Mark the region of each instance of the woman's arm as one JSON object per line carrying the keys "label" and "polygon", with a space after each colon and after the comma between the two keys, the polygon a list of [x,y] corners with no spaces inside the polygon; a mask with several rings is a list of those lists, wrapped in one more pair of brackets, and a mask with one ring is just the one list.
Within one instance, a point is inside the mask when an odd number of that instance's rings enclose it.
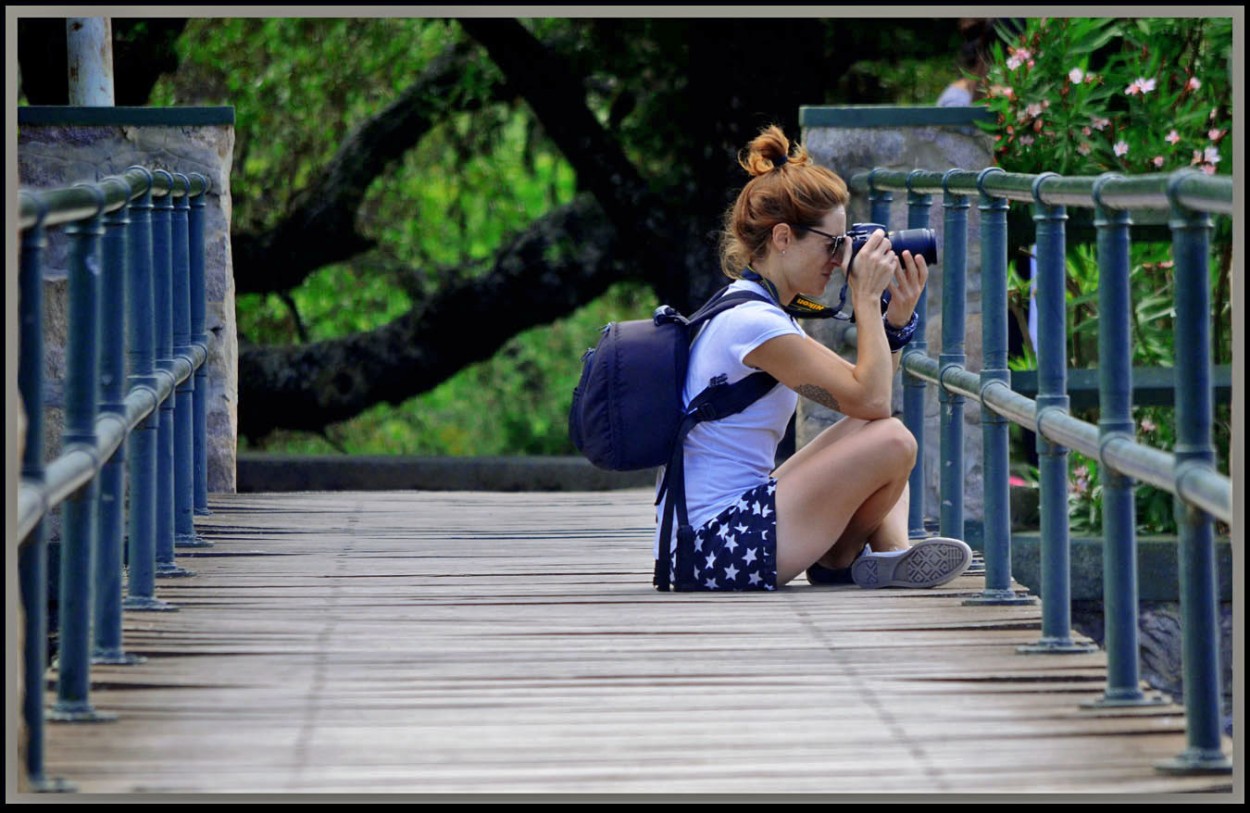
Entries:
{"label": "woman's arm", "polygon": [[[796,335],[781,336],[763,343],[744,358],[745,364],[764,370],[801,395],[846,415],[870,420],[889,417],[892,411],[892,384],[901,356],[890,351],[881,319],[860,319],[858,326],[858,352],[856,364],[852,364],[814,340]],[[892,325],[905,324],[909,319],[927,279],[927,269],[923,257],[917,258],[905,251],[901,266],[879,231],[869,241],[856,258],[852,271],[852,292],[854,307],[858,313],[879,313],[880,293],[888,283],[892,296],[886,317]]]}

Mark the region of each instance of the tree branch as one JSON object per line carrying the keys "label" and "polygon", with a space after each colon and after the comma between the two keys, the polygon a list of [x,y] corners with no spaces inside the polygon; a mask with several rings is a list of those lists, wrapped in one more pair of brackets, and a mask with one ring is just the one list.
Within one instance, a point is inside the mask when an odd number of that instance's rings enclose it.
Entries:
{"label": "tree branch", "polygon": [[684,250],[673,228],[676,221],[629,160],[617,140],[604,130],[586,103],[585,91],[576,73],[560,57],[536,39],[518,20],[468,18],[458,20],[462,27],[483,46],[517,92],[525,99],[548,134],[576,171],[580,187],[592,193],[627,244],[636,246],[643,262],[662,272],[654,275],[662,279],[684,278]]}
{"label": "tree branch", "polygon": [[356,217],[370,184],[413,147],[448,113],[476,109],[484,98],[502,94],[501,88],[493,85],[482,98],[464,99],[459,87],[474,48],[468,43],[458,43],[446,49],[397,100],[354,130],[311,186],[301,192],[291,210],[274,229],[261,233],[243,233],[232,236],[233,263],[239,293],[263,293],[287,291],[299,285],[310,273],[323,266],[350,258],[371,249],[375,243],[357,232]]}
{"label": "tree branch", "polygon": [[369,332],[304,346],[249,348],[240,353],[240,434],[256,439],[277,428],[315,430],[352,417],[382,401],[397,404],[434,387],[468,364],[487,359],[517,332],[548,322],[599,296],[612,282],[639,277],[639,266],[622,260],[618,236],[591,197],[584,195],[540,219],[497,254],[490,274],[448,287],[389,324]]}

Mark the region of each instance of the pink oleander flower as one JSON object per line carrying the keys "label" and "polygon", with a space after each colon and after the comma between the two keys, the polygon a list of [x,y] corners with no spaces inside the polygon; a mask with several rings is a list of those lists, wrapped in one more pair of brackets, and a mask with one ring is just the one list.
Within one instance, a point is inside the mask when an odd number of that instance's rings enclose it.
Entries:
{"label": "pink oleander flower", "polygon": [[1207,175],[1214,175],[1216,172],[1216,167],[1212,164],[1204,164],[1201,168],[1202,172]]}
{"label": "pink oleander flower", "polygon": [[1092,132],[1091,128],[1087,126],[1082,128],[1082,134],[1086,136],[1090,136]]}
{"label": "pink oleander flower", "polygon": [[1090,155],[1092,149],[1089,143],[1085,142],[1081,142],[1077,147],[1077,152],[1081,154],[1086,156]]}
{"label": "pink oleander flower", "polygon": [[1095,129],[1100,131],[1110,124],[1110,119],[1098,117],[1094,117],[1091,122],[1091,126]]}
{"label": "pink oleander flower", "polygon": [[1043,110],[1042,104],[1038,103],[1031,103],[1026,108],[1026,112],[1029,117],[1035,118],[1041,114]]}
{"label": "pink oleander flower", "polygon": [[1129,147],[1125,141],[1121,140],[1114,145],[1114,152],[1117,157],[1121,157],[1127,154],[1129,150]]}
{"label": "pink oleander flower", "polygon": [[1031,146],[1035,141],[1034,137],[1030,135],[1022,135],[1020,138],[1020,142],[1026,146]]}
{"label": "pink oleander flower", "polygon": [[1191,161],[1191,166],[1196,165],[1202,163],[1203,159],[1203,155],[1202,151],[1198,150],[1194,150],[1193,155]]}
{"label": "pink oleander flower", "polygon": [[1181,138],[1177,130],[1173,129],[1165,137],[1165,141],[1173,145],[1177,144],[1181,139]]}
{"label": "pink oleander flower", "polygon": [[1089,471],[1087,466],[1081,465],[1074,470],[1075,478],[1072,487],[1073,491],[1079,495],[1085,494],[1089,488]]}
{"label": "pink oleander flower", "polygon": [[1157,430],[1157,425],[1148,417],[1142,419],[1140,426],[1141,430],[1148,433]]}
{"label": "pink oleander flower", "polygon": [[1208,131],[1208,137],[1210,141],[1218,143],[1226,133],[1227,131],[1215,128]]}
{"label": "pink oleander flower", "polygon": [[1130,84],[1124,91],[1127,95],[1145,94],[1156,89],[1156,79],[1140,77]]}
{"label": "pink oleander flower", "polygon": [[1084,73],[1079,67],[1075,67],[1069,72],[1068,77],[1071,82],[1078,84],[1084,79]]}
{"label": "pink oleander flower", "polygon": [[1009,47],[1009,58],[1006,63],[1009,70],[1014,70],[1025,64],[1032,68],[1034,64],[1033,55],[1027,48],[1013,48]]}
{"label": "pink oleander flower", "polygon": [[1151,161],[1155,167],[1161,167],[1164,165],[1165,161],[1164,157],[1160,155],[1154,157]]}
{"label": "pink oleander flower", "polygon": [[1185,88],[1188,91],[1195,91],[1201,87],[1201,81],[1196,77],[1191,76],[1186,83]]}
{"label": "pink oleander flower", "polygon": [[1204,152],[1204,160],[1212,165],[1220,162],[1220,157],[1218,148],[1214,147],[1207,147]]}

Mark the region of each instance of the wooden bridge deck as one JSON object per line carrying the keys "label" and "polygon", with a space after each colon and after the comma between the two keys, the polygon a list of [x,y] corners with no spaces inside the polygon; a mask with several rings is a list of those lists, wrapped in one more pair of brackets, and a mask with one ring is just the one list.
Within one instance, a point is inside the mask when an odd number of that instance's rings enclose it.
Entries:
{"label": "wooden bridge deck", "polygon": [[1152,766],[1184,749],[1183,719],[1177,706],[1117,713],[1082,710],[1078,702],[1100,696],[1105,676],[1104,655],[1028,656],[1014,650],[1039,638],[1039,607],[967,607],[960,600],[981,590],[981,576],[964,576],[946,589],[873,591],[795,585],[771,594],[657,594],[649,585],[652,514],[645,492],[573,494],[365,493],[242,495],[219,498],[197,526],[216,546],[178,559],[198,577],[160,581],[157,593],[181,612],[126,614],[126,648],[149,658],[142,665],[93,667],[95,708],[119,714],[116,723],[47,726],[47,774],[74,782],[82,793],[684,793],[1092,793],[1149,794],[1230,790],[1230,777],[1168,778]]}

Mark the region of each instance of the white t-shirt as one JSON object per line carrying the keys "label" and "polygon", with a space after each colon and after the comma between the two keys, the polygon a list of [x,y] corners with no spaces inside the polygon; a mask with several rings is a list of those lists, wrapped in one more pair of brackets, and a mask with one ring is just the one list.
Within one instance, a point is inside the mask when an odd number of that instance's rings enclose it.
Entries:
{"label": "white t-shirt", "polygon": [[[795,410],[799,395],[780,383],[766,395],[737,415],[698,424],[687,436],[684,447],[686,501],[691,526],[697,529],[737,500],[744,492],[766,482],[774,468],[776,449]],[[725,376],[726,383],[734,383],[759,370],[747,366],[742,359],[767,340],[788,334],[805,335],[795,320],[773,303],[747,301],[705,323],[692,345],[683,398],[687,405],[718,376]],[[729,291],[746,290],[768,296],[762,285],[740,279],[732,284]],[[657,526],[654,555],[659,556],[659,530]],[[658,515],[662,517],[664,504],[660,503]]]}

